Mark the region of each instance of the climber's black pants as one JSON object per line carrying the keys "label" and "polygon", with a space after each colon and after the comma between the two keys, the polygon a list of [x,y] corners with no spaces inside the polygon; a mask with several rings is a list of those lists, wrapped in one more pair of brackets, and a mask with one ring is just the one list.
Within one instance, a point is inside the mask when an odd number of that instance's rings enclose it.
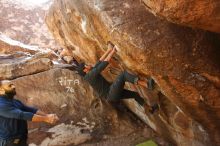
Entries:
{"label": "climber's black pants", "polygon": [[124,72],[120,74],[117,78],[112,84],[110,87],[110,89],[108,95],[108,100],[111,101],[116,101],[122,99],[134,98],[140,105],[143,105],[145,103],[143,98],[141,98],[137,92],[135,92],[124,89],[124,86],[126,81],[132,83],[134,83],[136,77],[137,79],[137,76],[131,74],[125,71]]}

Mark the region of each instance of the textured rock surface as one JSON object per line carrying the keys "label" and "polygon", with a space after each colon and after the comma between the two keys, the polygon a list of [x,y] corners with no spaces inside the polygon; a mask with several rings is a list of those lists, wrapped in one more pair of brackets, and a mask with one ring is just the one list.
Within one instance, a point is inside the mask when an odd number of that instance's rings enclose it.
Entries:
{"label": "textured rock surface", "polygon": [[[46,112],[51,113],[57,113],[61,120],[59,124],[53,128],[38,124],[34,125],[30,125],[31,129],[38,129],[30,134],[30,142],[37,144],[42,144],[42,145],[47,143],[51,146],[55,141],[55,144],[59,145],[66,144],[64,145],[75,144],[79,144],[87,140],[91,139],[90,134],[82,134],[79,130],[84,128],[75,127],[78,125],[74,125],[73,121],[78,121],[83,119],[86,115],[87,119],[89,114],[91,115],[90,119],[94,117],[98,122],[98,119],[102,118],[100,115],[103,111],[100,101],[95,98],[92,88],[88,88],[86,84],[75,74],[67,70],[61,70],[52,70],[34,75],[24,77],[14,80],[16,87],[17,96],[25,102],[32,105],[36,106]],[[96,123],[92,125],[89,120],[89,122],[83,122],[85,129],[91,130],[100,123]],[[48,134],[47,135],[47,131],[53,135],[51,139]],[[47,128],[42,131],[40,130],[42,127]],[[40,137],[33,140],[34,136]],[[88,92],[92,96],[86,96]],[[89,113],[87,116],[86,110]],[[78,134],[83,136],[76,136]],[[95,113],[94,110],[98,110]]]}
{"label": "textured rock surface", "polygon": [[0,78],[1,80],[8,79],[12,79],[27,75],[28,75],[40,72],[47,70],[48,70],[52,67],[52,63],[50,59],[46,58],[42,58],[34,59],[35,60],[25,58],[21,59],[22,58],[18,58],[14,60],[13,59],[14,63],[11,62],[10,64],[0,64],[0,69],[1,67],[0,74]]}
{"label": "textured rock surface", "polygon": [[[29,141],[30,145],[49,146],[72,145],[78,145],[90,140],[89,145],[94,143],[98,145],[119,146],[123,143],[125,145],[135,145],[149,138],[153,139],[158,143],[164,146],[168,145],[164,140],[159,137],[150,129],[122,106],[120,108],[125,115],[121,115],[120,112],[116,111],[112,106],[98,98],[91,87],[77,75],[71,71],[59,68],[66,66],[65,64],[59,63],[58,57],[50,51],[44,49],[23,44],[5,37],[0,36],[1,41],[0,46],[0,80],[5,79],[14,79],[13,81],[16,85],[17,97],[27,104],[37,107],[47,113],[54,113],[58,114],[60,121],[55,125],[48,125],[44,123],[29,123]],[[64,51],[62,55],[67,55]]]}
{"label": "textured rock surface", "polygon": [[0,35],[0,80],[7,79],[12,79],[27,75],[33,74],[44,71],[48,70],[53,67],[52,59],[54,59],[57,57],[49,50],[43,49],[39,48],[39,47],[26,45],[17,41],[11,39],[3,35]]}
{"label": "textured rock surface", "polygon": [[[103,138],[106,139],[100,145],[104,144],[110,146],[114,143],[117,145],[135,145],[139,142],[142,141],[150,136],[153,137],[152,129],[146,127],[139,121],[132,121],[128,115],[122,115],[118,112],[109,104],[97,97],[96,94],[86,81],[85,81],[78,75],[71,71],[64,69],[52,69],[44,72],[19,78],[13,81],[16,86],[17,97],[30,105],[35,106],[47,113],[57,113],[61,121],[55,125],[49,125],[41,123],[29,123],[29,143],[45,146],[78,145],[92,139],[94,143]],[[159,144],[165,145],[165,143],[160,139],[155,139]],[[145,131],[141,130],[145,128]]]}
{"label": "textured rock surface", "polygon": [[52,0],[41,0],[37,1],[27,0],[3,0],[1,1],[0,2],[0,21],[1,19],[0,26],[0,32],[13,39],[29,45],[36,45],[42,47],[49,47],[56,48],[57,46],[52,36],[49,32],[44,20],[45,14],[49,7],[52,2]]}
{"label": "textured rock surface", "polygon": [[[94,64],[104,51],[106,42],[110,40],[118,46],[120,51],[104,74],[108,80],[113,80],[115,76],[120,70],[125,69],[129,70],[144,77],[152,76],[157,83],[161,92],[158,94],[161,108],[160,112],[154,115],[145,115],[142,108],[133,101],[127,101],[127,106],[156,131],[177,145],[186,146],[190,145],[195,146],[216,145],[220,145],[220,127],[219,123],[220,117],[220,91],[215,81],[219,81],[220,72],[219,51],[219,36],[215,34],[210,33],[178,26],[167,22],[156,17],[146,10],[146,9],[139,1],[129,0],[110,0],[79,0],[75,1],[67,0],[60,1],[56,0],[52,6],[46,20],[51,32],[64,48],[71,49],[76,58],[90,64]],[[147,91],[139,88],[139,91],[146,97],[155,97],[157,93],[149,95]]]}
{"label": "textured rock surface", "polygon": [[146,8],[152,12],[152,13],[169,21],[179,24],[198,28],[220,33],[220,5],[220,1],[218,0],[188,0],[159,0],[161,1],[155,0],[142,0],[146,6]]}

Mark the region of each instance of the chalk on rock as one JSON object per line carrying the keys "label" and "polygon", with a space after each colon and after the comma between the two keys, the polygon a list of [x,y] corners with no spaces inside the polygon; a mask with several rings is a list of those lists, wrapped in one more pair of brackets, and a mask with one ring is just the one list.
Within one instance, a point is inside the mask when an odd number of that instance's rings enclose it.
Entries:
{"label": "chalk on rock", "polygon": [[67,104],[63,104],[63,106],[62,104],[60,108],[64,108],[67,107]]}
{"label": "chalk on rock", "polygon": [[64,61],[65,61],[69,64],[73,62],[73,57],[71,56],[65,56],[63,57]]}

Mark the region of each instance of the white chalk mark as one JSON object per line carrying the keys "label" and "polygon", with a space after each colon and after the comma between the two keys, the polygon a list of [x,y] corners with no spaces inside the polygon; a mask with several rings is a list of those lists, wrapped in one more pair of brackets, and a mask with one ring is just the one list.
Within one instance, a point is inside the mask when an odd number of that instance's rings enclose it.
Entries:
{"label": "white chalk mark", "polygon": [[75,79],[77,80],[74,80],[74,85],[77,85],[75,84],[79,85],[80,83],[79,79]]}
{"label": "white chalk mark", "polygon": [[60,106],[60,108],[64,108],[67,107],[67,104],[64,104]]}
{"label": "white chalk mark", "polygon": [[76,91],[71,87],[66,87],[67,91],[67,92],[74,93]]}
{"label": "white chalk mark", "polygon": [[67,89],[66,92],[70,93],[74,93],[75,91],[74,87],[72,86],[79,85],[80,85],[80,83],[79,79],[74,79],[76,80],[72,79],[68,79],[68,77],[64,76],[66,77],[60,77],[55,80],[59,80],[58,81],[59,84]]}
{"label": "white chalk mark", "polygon": [[81,26],[84,33],[87,33],[86,26],[87,25],[86,18],[84,15],[82,18]]}
{"label": "white chalk mark", "polygon": [[70,86],[72,84],[70,83],[74,81],[69,79],[66,81],[68,82],[68,86]]}

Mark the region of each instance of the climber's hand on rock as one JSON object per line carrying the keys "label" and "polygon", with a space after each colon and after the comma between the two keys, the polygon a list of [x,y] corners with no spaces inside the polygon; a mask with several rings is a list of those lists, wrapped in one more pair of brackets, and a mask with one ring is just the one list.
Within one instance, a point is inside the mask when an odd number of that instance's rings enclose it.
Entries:
{"label": "climber's hand on rock", "polygon": [[111,52],[113,50],[114,46],[114,44],[109,41],[108,43],[107,41],[107,45],[108,49],[107,51]]}
{"label": "climber's hand on rock", "polygon": [[111,52],[112,51],[114,47],[108,47],[107,52]]}
{"label": "climber's hand on rock", "polygon": [[115,47],[114,47],[112,51],[114,53],[118,52],[117,51]]}
{"label": "climber's hand on rock", "polygon": [[115,52],[117,52],[119,51],[119,49],[116,45],[114,46]]}

